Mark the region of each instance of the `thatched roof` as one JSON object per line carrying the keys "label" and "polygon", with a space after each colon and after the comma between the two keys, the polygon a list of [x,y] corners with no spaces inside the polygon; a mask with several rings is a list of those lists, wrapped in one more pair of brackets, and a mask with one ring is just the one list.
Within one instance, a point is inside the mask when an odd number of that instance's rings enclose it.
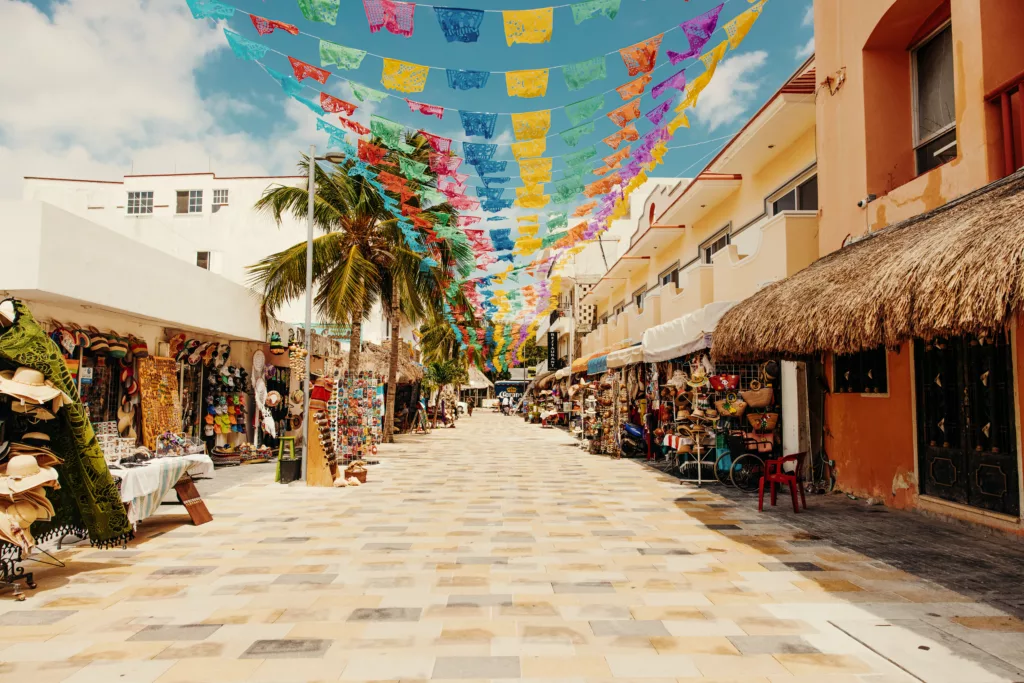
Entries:
{"label": "thatched roof", "polygon": [[730,360],[801,356],[824,350],[848,353],[884,345],[891,348],[908,339],[973,334],[994,334],[1004,329],[1024,302],[1024,169],[929,212],[888,227],[824,257],[798,273],[766,287],[734,307],[719,322],[714,332],[712,352],[716,359]]}
{"label": "thatched roof", "polygon": [[[363,342],[360,358],[360,371],[370,371],[386,380],[389,372],[390,354],[390,343],[384,346],[378,345],[371,342]],[[406,353],[399,353],[398,377],[399,383],[412,383],[419,382],[423,377],[423,371],[421,366],[413,361]],[[343,372],[347,370],[347,353],[341,359],[339,364]]]}

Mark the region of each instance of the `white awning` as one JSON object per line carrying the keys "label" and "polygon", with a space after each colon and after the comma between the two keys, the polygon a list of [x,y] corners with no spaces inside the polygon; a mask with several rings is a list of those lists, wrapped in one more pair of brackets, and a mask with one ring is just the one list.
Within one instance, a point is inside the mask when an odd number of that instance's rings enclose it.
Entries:
{"label": "white awning", "polygon": [[611,352],[607,356],[607,367],[610,369],[617,368],[641,362],[644,360],[644,351],[642,345],[637,345]]}
{"label": "white awning", "polygon": [[643,359],[647,362],[659,362],[669,360],[710,347],[710,339],[715,327],[723,314],[738,302],[732,301],[725,302],[714,302],[698,310],[658,326],[645,330],[642,341]]}
{"label": "white awning", "polygon": [[570,367],[566,367],[559,370],[555,373],[555,380],[559,380],[569,376],[571,369]]}

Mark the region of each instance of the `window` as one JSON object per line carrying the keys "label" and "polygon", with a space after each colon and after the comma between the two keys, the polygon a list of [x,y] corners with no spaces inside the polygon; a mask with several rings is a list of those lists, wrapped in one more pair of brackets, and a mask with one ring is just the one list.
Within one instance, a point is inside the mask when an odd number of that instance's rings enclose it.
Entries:
{"label": "window", "polygon": [[632,296],[632,301],[638,310],[642,310],[643,306],[643,302],[645,297],[646,292],[646,288],[641,288],[635,292]]}
{"label": "window", "polygon": [[602,325],[607,324],[607,323],[609,319],[609,314],[606,313],[600,317],[599,322]]}
{"label": "window", "polygon": [[883,394],[888,392],[887,381],[887,353],[884,347],[877,348],[852,354],[835,354],[834,359],[834,377],[833,388],[835,393],[864,393]]}
{"label": "window", "polygon": [[785,211],[816,211],[818,207],[818,187],[817,176],[814,175],[796,184],[772,201],[772,216]]}
{"label": "window", "polygon": [[914,117],[917,172],[921,174],[955,158],[957,154],[957,143],[955,121],[955,99],[953,49],[951,25],[947,25],[913,49],[911,53],[914,81]]}
{"label": "window", "polygon": [[202,213],[203,191],[199,190],[188,190],[186,191],[177,191],[176,196],[176,212],[179,214],[194,213]]}
{"label": "window", "polygon": [[215,189],[213,192],[213,200],[211,210],[214,213],[218,212],[221,207],[229,205],[228,204],[229,193],[227,189]]}
{"label": "window", "polygon": [[625,307],[624,301],[620,303],[613,307],[613,315],[617,316],[623,312]]}
{"label": "window", "polygon": [[702,262],[708,265],[712,264],[712,259],[713,255],[730,244],[731,238],[730,233],[726,232],[701,246],[701,254]]}
{"label": "window", "polygon": [[153,213],[153,191],[139,191],[137,192],[128,192],[127,215],[141,215]]}
{"label": "window", "polygon": [[196,258],[196,265],[201,268],[209,270],[211,266],[210,261],[211,252],[207,251],[198,251]]}
{"label": "window", "polygon": [[678,262],[670,268],[661,273],[659,280],[661,286],[664,287],[672,285],[678,288],[679,284],[679,271]]}

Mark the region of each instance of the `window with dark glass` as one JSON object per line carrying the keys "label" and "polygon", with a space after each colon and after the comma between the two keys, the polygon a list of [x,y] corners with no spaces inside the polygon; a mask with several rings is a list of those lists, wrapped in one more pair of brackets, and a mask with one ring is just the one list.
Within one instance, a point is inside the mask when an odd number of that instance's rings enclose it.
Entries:
{"label": "window with dark glass", "polygon": [[198,251],[196,259],[196,265],[201,268],[208,270],[210,269],[210,251]]}
{"label": "window with dark glass", "polygon": [[818,207],[818,189],[817,176],[814,175],[787,191],[772,202],[772,216],[785,211],[816,211]]}
{"label": "window with dark glass", "polygon": [[914,113],[916,158],[918,175],[957,157],[957,142],[955,120],[955,100],[952,25],[946,25],[911,51],[914,81]]}
{"label": "window with dark glass", "polygon": [[712,264],[712,258],[714,254],[723,249],[731,243],[731,237],[727,232],[709,242],[702,247],[702,262],[709,265]]}
{"label": "window with dark glass", "polygon": [[673,266],[673,267],[663,272],[660,276],[660,283],[663,287],[671,285],[677,287],[679,286],[679,270],[678,266]]}
{"label": "window with dark glass", "polygon": [[632,299],[634,304],[638,310],[642,310],[643,306],[643,302],[645,297],[646,292],[646,288],[642,288],[633,293]]}
{"label": "window with dark glass", "polygon": [[834,359],[834,374],[833,389],[834,393],[866,393],[881,394],[888,393],[887,378],[887,352],[883,346],[852,354],[835,354]]}

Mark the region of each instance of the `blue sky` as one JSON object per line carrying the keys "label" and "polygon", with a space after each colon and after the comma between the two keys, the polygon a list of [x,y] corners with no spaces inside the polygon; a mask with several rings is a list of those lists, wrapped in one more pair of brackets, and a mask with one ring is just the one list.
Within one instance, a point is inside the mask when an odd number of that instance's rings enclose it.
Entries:
{"label": "blue sky", "polygon": [[[0,86],[14,104],[0,113],[0,196],[18,196],[21,175],[81,176],[114,179],[127,172],[215,171],[223,175],[290,172],[300,151],[313,142],[324,145],[325,135],[316,133],[314,114],[286,98],[278,85],[255,64],[234,58],[213,20],[192,20],[183,0],[0,0],[0,22],[19,27],[0,50],[6,64],[33,62],[34,70],[5,70]],[[351,47],[420,64],[497,71],[548,67],[584,60],[651,37],[715,6],[711,0],[624,0],[616,20],[598,17],[575,26],[569,8],[555,9],[553,38],[549,44],[506,46],[500,13],[487,13],[477,44],[447,43],[431,8],[418,7],[413,38],[369,32],[361,0],[343,0],[336,27],[304,20],[293,0],[235,0],[234,6],[256,14],[297,24],[303,31]],[[686,130],[681,128],[669,147],[694,144],[731,134],[788,78],[806,55],[813,31],[807,16],[810,0],[773,0],[740,48],[728,54]],[[449,137],[464,137],[456,111],[529,111],[563,106],[630,81],[618,53],[607,56],[608,78],[571,93],[558,70],[552,70],[546,98],[508,98],[503,76],[495,74],[484,91],[449,90],[443,71],[431,71],[426,90],[412,99],[448,107],[443,122],[410,112],[403,101],[393,98],[371,108],[382,116]],[[239,13],[228,23],[232,29],[304,61],[319,65],[316,39],[279,32],[260,38],[245,15]],[[657,176],[692,176],[723,142],[671,150]],[[654,83],[675,73],[664,54],[666,49],[686,50],[686,37],[678,29],[665,34]],[[368,55],[359,71],[339,72],[380,91],[381,59]],[[532,9],[542,4],[535,0],[462,0],[461,5],[479,9]],[[618,130],[605,119],[577,150]],[[748,8],[744,0],[729,0],[719,25]],[[332,78],[323,89],[351,101],[351,91]],[[563,111],[552,112],[552,134],[570,126]],[[511,119],[499,116],[498,131],[509,131],[492,141],[511,142]],[[289,72],[286,58],[269,53],[265,61],[279,71]],[[546,156],[557,156],[574,150],[551,138]],[[615,92],[606,95],[606,111],[622,103]],[[643,112],[655,106],[648,89],[642,104]],[[354,117],[367,123],[366,107]],[[506,147],[495,158],[512,158]],[[651,126],[644,120],[638,125],[642,134]],[[708,46],[725,37],[721,29]]]}

